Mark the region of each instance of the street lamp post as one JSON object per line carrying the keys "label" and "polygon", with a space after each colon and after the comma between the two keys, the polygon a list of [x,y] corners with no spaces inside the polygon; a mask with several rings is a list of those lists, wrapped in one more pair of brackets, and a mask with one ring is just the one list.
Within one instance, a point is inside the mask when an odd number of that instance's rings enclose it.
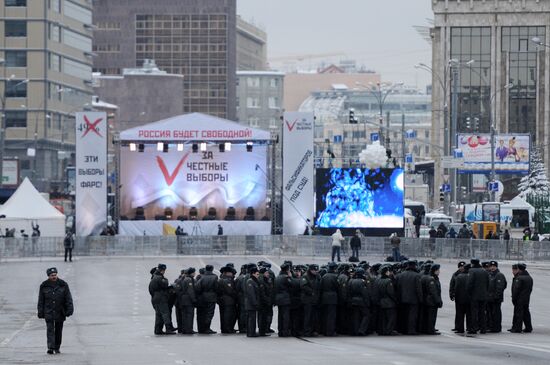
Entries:
{"label": "street lamp post", "polygon": [[[491,107],[489,115],[489,120],[491,131],[490,139],[491,147],[491,165],[490,182],[493,183],[496,177],[495,164],[495,138],[496,130],[495,125],[493,119],[493,106],[492,108],[494,98],[498,95],[501,91],[506,90],[514,86],[511,82],[495,92],[490,98],[490,107]],[[496,192],[492,188],[490,193],[491,197],[491,201],[495,201]]]}
{"label": "street lamp post", "polygon": [[[384,128],[383,123],[383,111],[386,100],[389,95],[398,87],[404,84],[401,82],[392,85],[386,89],[383,89],[381,83],[379,82],[376,83],[377,89],[372,84],[370,88],[358,82],[354,83],[367,91],[373,96],[374,96],[378,104],[379,110],[379,127],[380,141],[385,144],[386,149],[390,149],[390,142],[389,133],[383,141],[383,132]],[[389,124],[389,117],[388,122]]]}

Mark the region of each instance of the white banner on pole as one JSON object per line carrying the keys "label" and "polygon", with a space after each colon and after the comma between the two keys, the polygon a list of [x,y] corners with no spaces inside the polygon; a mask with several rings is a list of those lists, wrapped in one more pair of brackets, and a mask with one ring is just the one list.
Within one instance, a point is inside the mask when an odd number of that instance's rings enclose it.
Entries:
{"label": "white banner on pole", "polygon": [[107,117],[105,112],[78,112],[76,116],[76,236],[98,235],[106,225],[107,220]]}
{"label": "white banner on pole", "polygon": [[314,120],[313,113],[288,112],[284,113],[283,133],[283,183],[282,187],[283,193],[283,234],[288,235],[298,235],[305,232],[308,218],[312,224],[314,220],[314,181],[313,177],[314,147],[313,143],[314,137]]}

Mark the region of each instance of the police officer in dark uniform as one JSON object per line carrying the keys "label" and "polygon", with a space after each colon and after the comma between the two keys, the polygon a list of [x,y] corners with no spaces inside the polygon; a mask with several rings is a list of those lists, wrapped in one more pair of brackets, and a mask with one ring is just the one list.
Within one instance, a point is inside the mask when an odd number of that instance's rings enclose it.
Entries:
{"label": "police officer in dark uniform", "polygon": [[351,307],[351,323],[351,334],[355,336],[365,336],[367,333],[369,321],[371,298],[366,282],[365,273],[364,269],[358,268],[355,272],[354,278],[349,280],[349,299]]}
{"label": "police officer in dark uniform", "polygon": [[246,282],[245,291],[245,308],[247,312],[247,337],[258,337],[259,335],[256,331],[256,327],[258,314],[258,310],[260,306],[260,290],[259,283],[258,279],[260,275],[258,268],[254,267],[249,271],[250,277]]}
{"label": "police officer in dark uniform", "polygon": [[213,272],[213,265],[206,265],[205,272],[197,282],[196,285],[196,289],[199,300],[198,299],[199,304],[197,311],[198,332],[202,334],[214,334],[217,333],[210,328],[213,316],[214,316],[215,308],[217,300],[218,284],[218,277]]}
{"label": "police officer in dark uniform", "polygon": [[393,273],[388,265],[381,267],[380,272],[381,276],[377,282],[376,291],[377,289],[380,311],[380,324],[379,335],[386,336],[395,335],[398,333],[395,330],[397,315],[397,294],[395,289],[394,280],[392,279]]}
{"label": "police officer in dark uniform", "polygon": [[[168,334],[172,334],[176,332],[176,330],[173,326],[171,318],[171,314],[169,308],[169,282],[164,276],[166,269],[166,264],[159,264],[152,276],[152,278],[149,284],[149,292],[151,296],[152,305],[155,310],[155,322],[154,333],[157,335]],[[162,332],[163,327],[166,327],[166,332]]]}
{"label": "police officer in dark uniform", "polygon": [[483,269],[478,259],[472,259],[471,262],[472,267],[469,271],[469,276],[468,291],[471,302],[471,328],[468,334],[476,334],[478,330],[482,334],[486,333],[487,326],[486,317],[486,306],[488,297],[489,281],[489,275],[487,271]]}
{"label": "police officer in dark uniform", "polygon": [[512,302],[514,306],[514,311],[512,328],[507,331],[514,333],[531,333],[533,329],[531,320],[530,309],[529,311],[530,298],[533,287],[533,280],[526,269],[526,264],[520,263],[513,266],[514,279],[512,285]]}
{"label": "police officer in dark uniform", "polygon": [[[451,331],[456,331],[459,327],[460,320],[459,315],[460,312],[458,308],[458,302],[457,304],[455,300],[456,294],[456,289],[455,284],[456,286],[456,281],[455,281],[457,276],[464,271],[464,266],[467,264],[463,261],[458,262],[458,269],[454,272],[450,281],[449,290],[449,296],[451,301],[455,301],[455,322],[454,327]],[[464,326],[463,321],[464,323],[464,318],[462,318],[462,327]]]}
{"label": "police officer in dark uniform", "polygon": [[197,299],[195,291],[195,268],[191,267],[186,270],[183,278],[177,282],[175,286],[176,294],[178,298],[178,303],[181,314],[182,326],[181,333],[190,335],[196,333],[193,329],[194,319],[194,307],[197,303]]}
{"label": "police officer in dark uniform", "polygon": [[507,286],[507,282],[504,274],[499,271],[498,266],[498,262],[494,261],[490,261],[488,301],[487,308],[489,321],[488,324],[488,328],[490,332],[497,333],[501,332],[502,328],[502,316],[501,305],[503,301],[504,293]]}
{"label": "police officer in dark uniform", "polygon": [[175,311],[176,317],[177,328],[177,332],[181,334],[183,333],[183,327],[181,306],[179,303],[179,294],[177,290],[179,284],[185,277],[185,271],[183,268],[180,272],[180,276],[174,281],[173,286],[174,296],[175,300],[174,305],[176,309]]}
{"label": "police officer in dark uniform", "polygon": [[466,264],[454,279],[454,287],[452,295],[453,295],[452,300],[455,300],[455,308],[456,312],[455,317],[455,332],[462,335],[465,331],[464,322],[466,317],[466,330],[471,331],[471,322],[470,299],[468,292],[469,275],[468,274],[471,264]]}
{"label": "police officer in dark uniform", "polygon": [[278,307],[278,337],[290,337],[291,333],[290,328],[290,306],[291,302],[290,293],[292,285],[291,271],[291,266],[288,262],[281,265],[281,270],[275,281],[275,303]]}
{"label": "police officer in dark uniform", "polygon": [[323,307],[322,320],[324,323],[323,327],[325,336],[335,336],[336,326],[336,320],[338,300],[338,292],[339,288],[338,281],[338,276],[336,272],[337,264],[331,261],[328,265],[326,274],[321,279],[320,287],[321,303]]}
{"label": "police officer in dark uniform", "polygon": [[345,264],[341,264],[339,268],[338,283],[338,296],[337,329],[337,333],[342,334],[350,334],[350,328],[351,326],[349,313],[351,312],[351,304],[349,296],[350,267],[351,265]]}
{"label": "police officer in dark uniform", "polygon": [[435,324],[436,324],[438,308],[442,307],[441,287],[439,279],[440,268],[440,264],[432,264],[430,270],[430,275],[424,295],[424,300],[423,300],[426,310],[426,315],[425,333],[429,335],[439,335],[440,333],[435,330]]}
{"label": "police officer in dark uniform", "polygon": [[247,274],[247,264],[241,266],[241,270],[239,275],[235,281],[236,293],[237,291],[238,304],[237,308],[238,312],[238,327],[239,333],[246,333],[246,327],[247,323],[246,318],[246,311],[244,307],[244,301],[245,297],[244,292],[244,285],[248,279]]}
{"label": "police officer in dark uniform", "polygon": [[301,294],[300,285],[302,273],[306,269],[301,265],[297,265],[293,267],[292,274],[292,282],[290,294],[291,298],[290,315],[291,335],[297,337],[302,336],[303,328],[303,308],[301,300]]}
{"label": "police officer in dark uniform", "polygon": [[62,341],[62,336],[63,326],[65,319],[73,314],[74,308],[71,293],[68,284],[64,281],[57,277],[58,273],[57,268],[53,267],[46,270],[48,278],[40,285],[37,309],[37,316],[41,319],[45,319],[47,328],[47,340],[48,354],[60,353],[60,348]]}
{"label": "police officer in dark uniform", "polygon": [[234,326],[236,321],[237,309],[237,292],[235,286],[234,276],[235,272],[233,268],[225,266],[220,269],[221,276],[219,280],[218,289],[218,301],[220,316],[220,324],[221,332],[225,334],[230,334],[235,333]]}
{"label": "police officer in dark uniform", "polygon": [[421,304],[423,295],[422,291],[422,287],[420,282],[421,276],[416,270],[416,261],[408,261],[406,270],[398,275],[396,281],[398,296],[402,309],[402,313],[400,317],[403,322],[403,332],[409,335],[418,335],[417,330],[419,311],[419,305]]}
{"label": "police officer in dark uniform", "polygon": [[273,312],[274,284],[268,267],[263,266],[259,269],[260,275],[259,279],[260,295],[260,303],[258,317],[258,327],[260,336],[270,336],[270,326],[272,322]]}
{"label": "police officer in dark uniform", "polygon": [[313,264],[308,266],[306,274],[302,276],[300,284],[301,292],[301,301],[303,305],[304,321],[303,328],[305,337],[317,336],[319,330],[316,326],[318,319],[317,309],[319,301],[319,290],[320,282],[318,273],[319,269],[318,265]]}

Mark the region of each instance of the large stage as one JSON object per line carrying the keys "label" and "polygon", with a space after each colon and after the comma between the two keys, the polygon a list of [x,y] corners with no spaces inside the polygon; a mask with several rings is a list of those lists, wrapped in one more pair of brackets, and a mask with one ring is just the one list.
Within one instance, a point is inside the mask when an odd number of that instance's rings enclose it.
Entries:
{"label": "large stage", "polygon": [[119,221],[119,235],[126,236],[140,236],[144,235],[151,236],[174,235],[177,227],[183,228],[184,232],[190,235],[217,235],[218,231],[218,225],[222,226],[224,235],[234,236],[255,235],[271,235],[271,221]]}

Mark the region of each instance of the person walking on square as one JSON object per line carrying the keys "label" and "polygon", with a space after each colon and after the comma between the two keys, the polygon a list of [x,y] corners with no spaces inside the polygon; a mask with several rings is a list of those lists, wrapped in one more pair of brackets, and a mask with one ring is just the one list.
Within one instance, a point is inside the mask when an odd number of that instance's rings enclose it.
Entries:
{"label": "person walking on square", "polygon": [[64,249],[65,247],[64,261],[67,262],[67,258],[69,258],[69,261],[72,262],[72,253],[74,246],[74,238],[72,232],[68,231],[64,239]]}
{"label": "person walking on square", "polygon": [[339,263],[341,260],[340,256],[340,252],[344,238],[340,230],[341,229],[337,229],[335,233],[332,234],[332,251],[331,260],[333,263],[336,256]]}
{"label": "person walking on square", "polygon": [[62,341],[63,324],[67,317],[70,317],[74,311],[73,302],[69,286],[66,282],[58,277],[58,273],[57,268],[53,267],[46,270],[48,278],[40,285],[37,312],[38,318],[46,320],[47,330],[47,354],[59,354]]}

